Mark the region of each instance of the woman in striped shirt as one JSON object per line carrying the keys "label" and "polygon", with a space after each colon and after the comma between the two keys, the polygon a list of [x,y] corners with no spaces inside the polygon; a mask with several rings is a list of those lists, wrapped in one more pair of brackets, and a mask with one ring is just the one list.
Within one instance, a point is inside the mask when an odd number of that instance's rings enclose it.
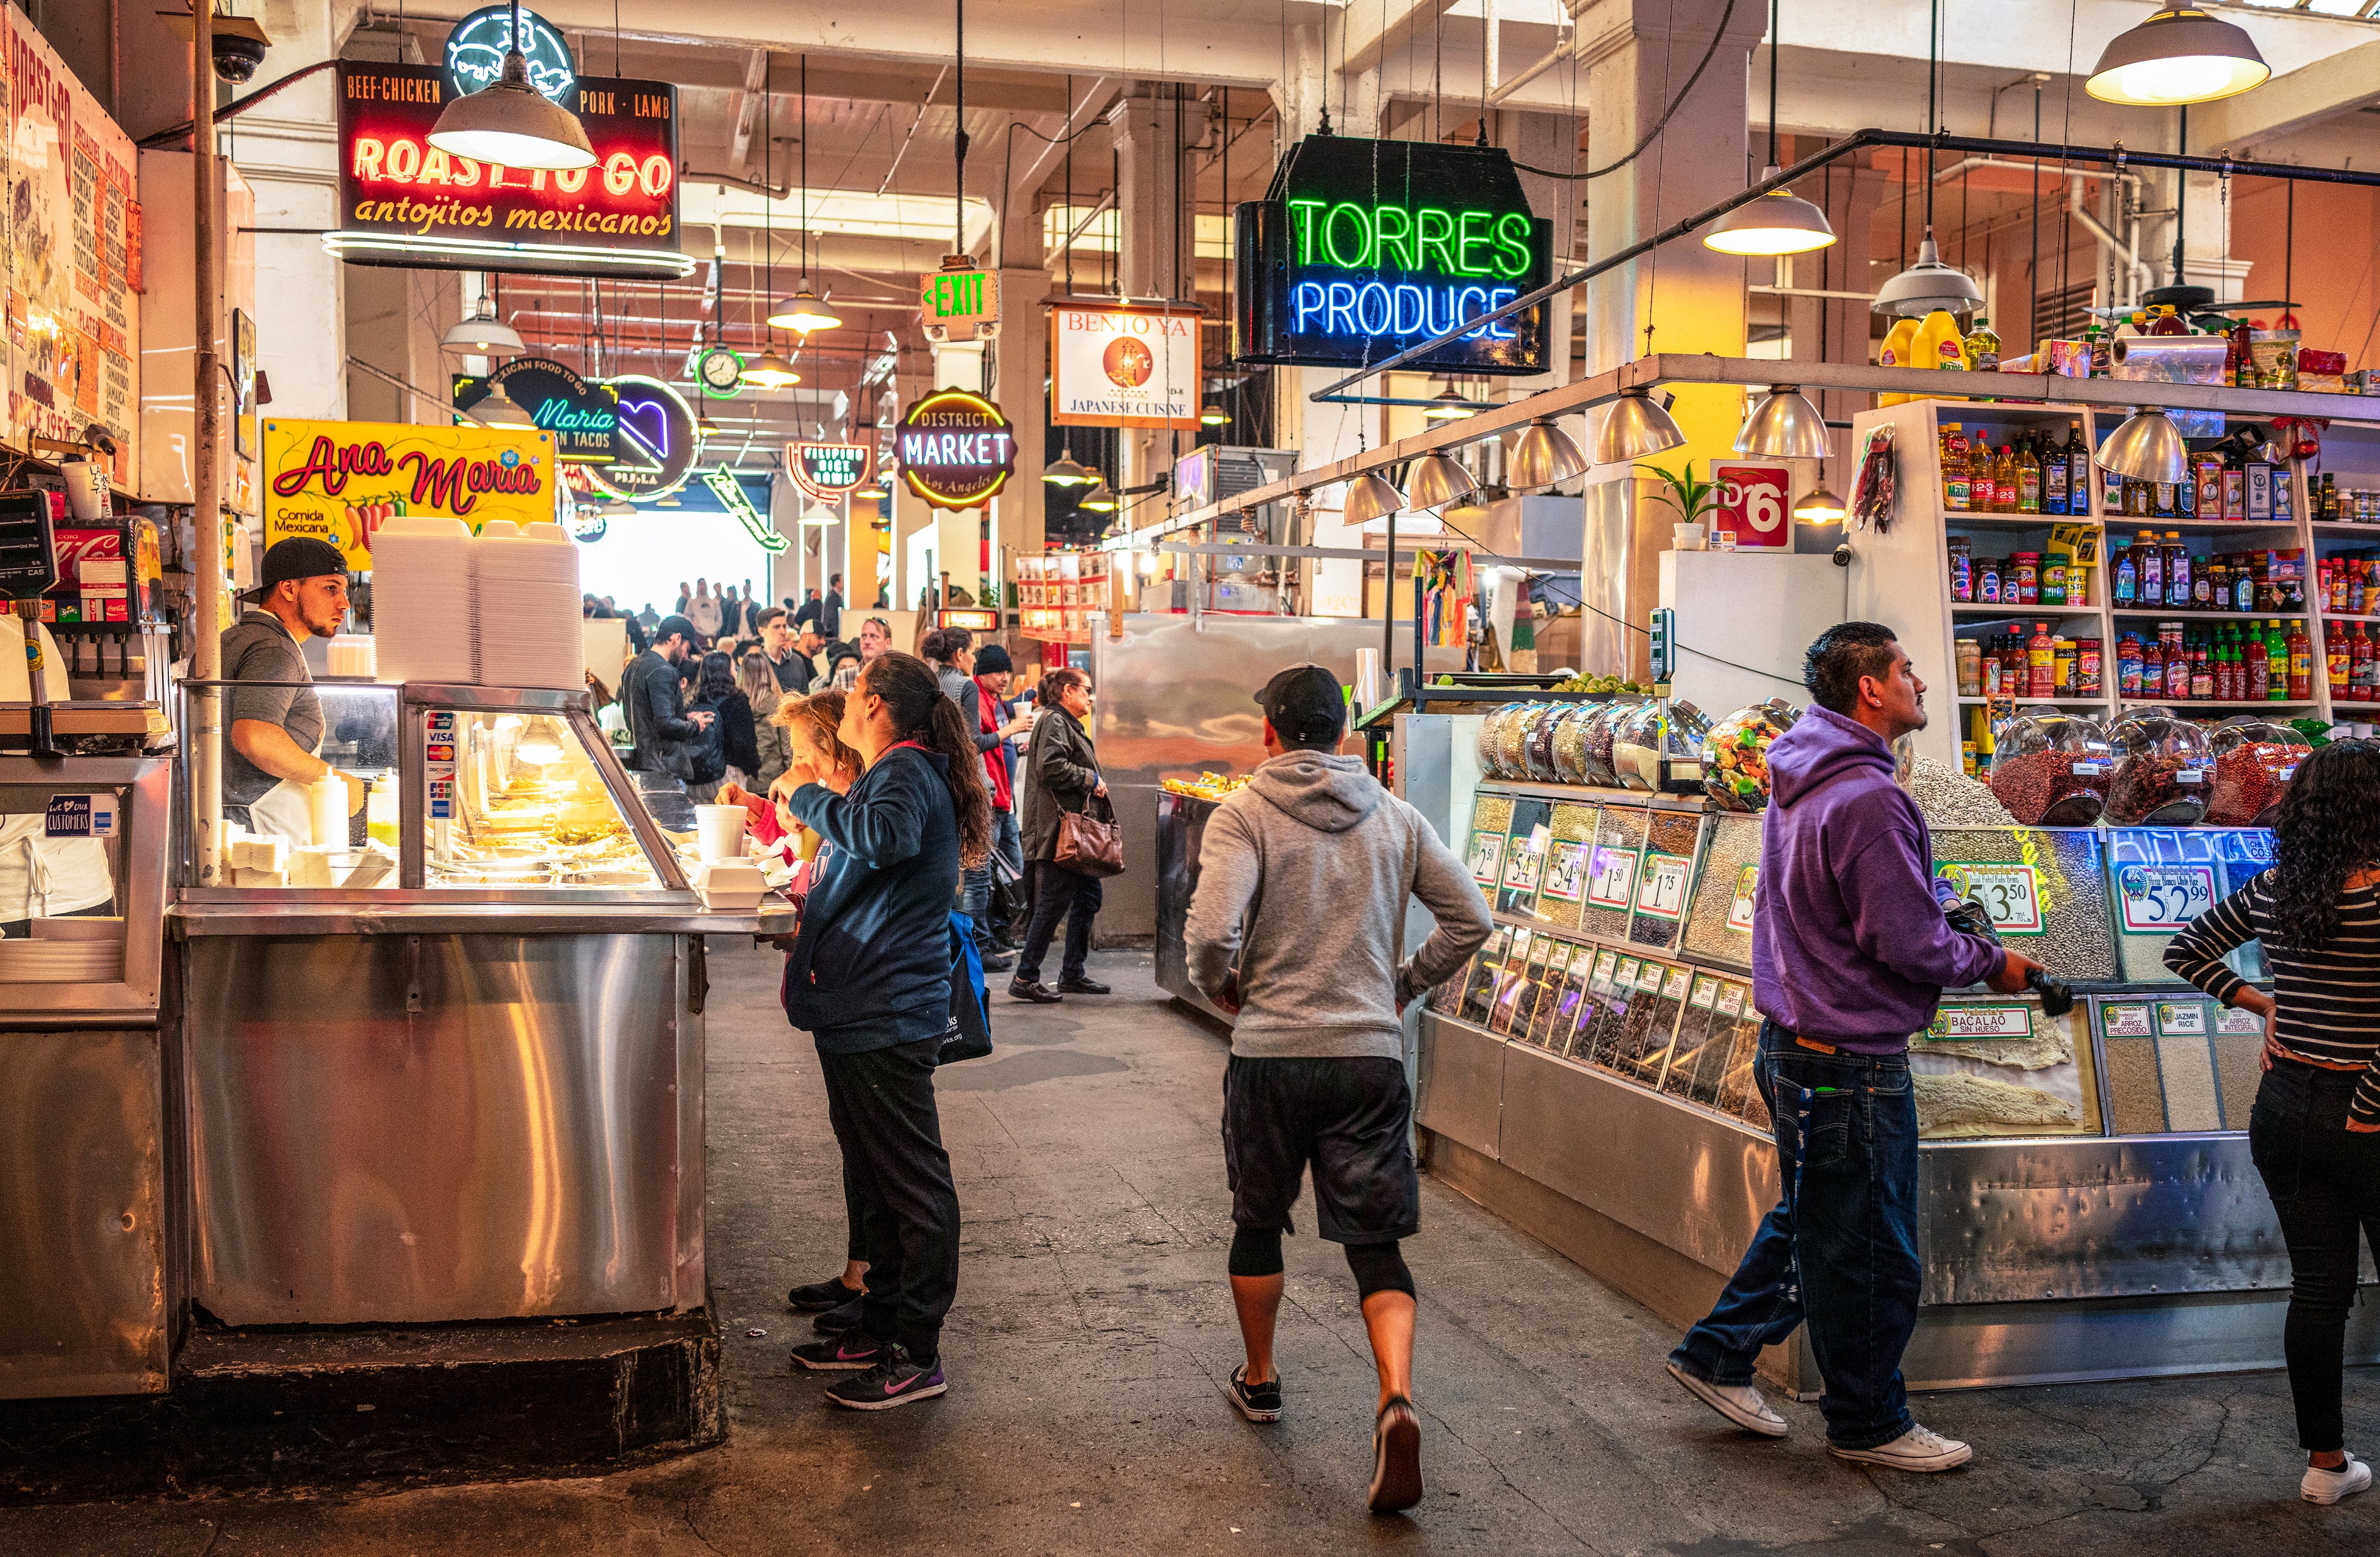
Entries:
{"label": "woman in striped shirt", "polygon": [[[2237,890],[2175,938],[2165,955],[2168,967],[2227,1004],[2255,1012],[2265,1021],[2265,1073],[2249,1123],[2252,1155],[2273,1201],[2291,1259],[2293,1285],[2285,1331],[2285,1351],[2301,1442],[2311,1456],[2301,1491],[2308,1501],[2328,1504],[2370,1487],[2373,1472],[2343,1449],[2342,1378],[2345,1326],[2357,1286],[2360,1234],[2380,1249],[2380,746],[2347,740],[2322,748],[2302,760],[2277,815],[2276,865]],[[2274,976],[2275,994],[2258,991],[2224,964],[2225,954],[2251,940],[2261,940]]]}

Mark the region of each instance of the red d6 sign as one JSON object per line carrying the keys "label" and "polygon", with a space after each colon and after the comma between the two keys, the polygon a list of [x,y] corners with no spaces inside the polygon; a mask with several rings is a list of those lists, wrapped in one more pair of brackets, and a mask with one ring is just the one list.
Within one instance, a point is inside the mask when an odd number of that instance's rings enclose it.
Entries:
{"label": "red d6 sign", "polygon": [[1713,533],[1732,532],[1738,548],[1761,547],[1789,549],[1792,542],[1791,526],[1791,477],[1789,468],[1781,465],[1725,464],[1715,467],[1711,477],[1720,492]]}

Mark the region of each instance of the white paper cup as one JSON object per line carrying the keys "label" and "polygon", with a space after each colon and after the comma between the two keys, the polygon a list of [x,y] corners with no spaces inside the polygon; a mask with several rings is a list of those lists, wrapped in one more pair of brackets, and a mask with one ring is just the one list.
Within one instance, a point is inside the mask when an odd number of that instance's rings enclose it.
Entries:
{"label": "white paper cup", "polygon": [[741,805],[698,805],[694,808],[698,821],[698,834],[701,858],[705,861],[740,858],[747,813]]}

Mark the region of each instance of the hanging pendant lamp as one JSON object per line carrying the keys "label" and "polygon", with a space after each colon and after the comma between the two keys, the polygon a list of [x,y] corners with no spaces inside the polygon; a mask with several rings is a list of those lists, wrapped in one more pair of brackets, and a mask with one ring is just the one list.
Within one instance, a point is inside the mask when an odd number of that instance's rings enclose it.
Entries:
{"label": "hanging pendant lamp", "polygon": [[842,319],[816,296],[806,280],[794,296],[776,304],[766,322],[772,327],[793,329],[806,335],[815,331],[840,327]]}
{"label": "hanging pendant lamp", "polygon": [[1574,441],[1547,418],[1541,418],[1530,423],[1516,444],[1506,469],[1510,485],[1524,490],[1544,489],[1585,474],[1590,464]]}
{"label": "hanging pendant lamp", "polygon": [[1628,463],[1683,445],[1688,440],[1666,408],[1653,402],[1644,388],[1624,391],[1611,406],[1597,434],[1595,446],[1595,462],[1602,465]]}
{"label": "hanging pendant lamp", "polygon": [[1424,407],[1423,414],[1426,420],[1433,421],[1445,421],[1468,419],[1477,414],[1476,408],[1466,403],[1451,382],[1439,394],[1432,397],[1430,403]]}
{"label": "hanging pendant lamp", "polygon": [[1795,519],[1803,522],[1819,524],[1841,522],[1847,516],[1847,505],[1821,481],[1811,492],[1796,502],[1793,510]]}
{"label": "hanging pendant lamp", "polygon": [[2187,450],[2183,439],[2162,407],[2143,407],[2121,424],[2103,442],[2094,457],[2098,466],[2118,475],[2149,482],[2177,484],[2186,478]]}
{"label": "hanging pendant lamp", "polygon": [[803,514],[798,522],[801,527],[820,529],[832,527],[841,522],[841,516],[822,504],[813,503]]}
{"label": "hanging pendant lamp", "polygon": [[2272,74],[2247,31],[2193,6],[2173,6],[2161,10],[2108,42],[2085,85],[2088,94],[2104,101],[2131,105],[2173,106],[2216,100],[2252,90]]}
{"label": "hanging pendant lamp", "polygon": [[1824,459],[1832,450],[1822,413],[1794,384],[1778,384],[1750,411],[1732,445],[1737,453],[1776,458]]}
{"label": "hanging pendant lamp", "polygon": [[1041,479],[1048,484],[1063,488],[1087,486],[1099,479],[1096,473],[1074,460],[1070,444],[1064,446],[1061,459],[1047,467]]}
{"label": "hanging pendant lamp", "polygon": [[789,361],[771,348],[745,365],[742,376],[745,381],[763,389],[779,389],[790,387],[801,382],[800,375]]}
{"label": "hanging pendant lamp", "polygon": [[472,313],[448,329],[442,339],[442,349],[463,354],[491,356],[520,355],[528,349],[517,331],[496,317],[492,297],[483,290]]}
{"label": "hanging pendant lamp", "polygon": [[1198,420],[1201,425],[1211,427],[1227,426],[1232,418],[1219,397],[1209,396],[1204,401]]}
{"label": "hanging pendant lamp", "polygon": [[1941,262],[1929,221],[1914,263],[1879,286],[1871,308],[1874,313],[1900,317],[1920,317],[1937,309],[1956,313],[1973,310],[1984,302],[1983,291],[1972,276]]}
{"label": "hanging pendant lamp", "polygon": [[598,161],[582,124],[575,114],[544,97],[528,81],[526,59],[518,46],[519,6],[514,0],[506,54],[498,80],[486,88],[449,101],[428,137],[430,144],[450,155],[516,169],[565,171],[592,167]]}
{"label": "hanging pendant lamp", "polygon": [[489,429],[534,430],[537,425],[534,416],[510,397],[502,384],[494,384],[485,396],[468,408],[466,413]]}
{"label": "hanging pendant lamp", "polygon": [[[1824,213],[1816,205],[1781,189],[1771,191],[1731,211],[1718,221],[1703,240],[1706,247],[1720,252],[1747,256],[1779,256],[1815,250],[1839,241]],[[1776,176],[1780,169],[1773,164],[1764,171],[1763,180]]]}
{"label": "hanging pendant lamp", "polygon": [[1349,527],[1358,527],[1405,509],[1408,505],[1405,496],[1384,478],[1374,472],[1366,472],[1349,480],[1342,505],[1342,523]]}
{"label": "hanging pendant lamp", "polygon": [[1097,479],[1089,491],[1077,499],[1076,505],[1081,510],[1102,514],[1113,514],[1120,506],[1120,501],[1102,477]]}
{"label": "hanging pendant lamp", "polygon": [[1477,491],[1477,482],[1463,466],[1443,453],[1433,451],[1418,458],[1407,472],[1407,502],[1413,509],[1440,511]]}

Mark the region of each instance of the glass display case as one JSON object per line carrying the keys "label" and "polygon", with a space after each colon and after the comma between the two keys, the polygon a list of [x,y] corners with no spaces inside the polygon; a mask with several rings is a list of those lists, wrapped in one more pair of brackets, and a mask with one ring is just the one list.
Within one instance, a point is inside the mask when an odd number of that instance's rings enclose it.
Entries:
{"label": "glass display case", "polygon": [[163,911],[166,872],[170,760],[72,757],[57,763],[0,756],[0,1016],[36,1022],[71,1014],[153,1016],[159,1000]]}
{"label": "glass display case", "polygon": [[[666,831],[654,818],[657,809],[683,821],[683,795],[648,796],[592,719],[586,693],[424,684],[399,686],[327,681],[302,687],[238,683],[237,692],[310,696],[320,707],[322,757],[362,786],[360,802],[341,778],[315,787],[285,784],[262,797],[227,772],[222,877],[210,887],[199,882],[195,851],[185,845],[180,879],[192,892],[232,894],[370,892],[441,901],[692,902],[688,881],[697,843],[690,830]],[[238,708],[225,684],[225,768],[232,771]]]}

